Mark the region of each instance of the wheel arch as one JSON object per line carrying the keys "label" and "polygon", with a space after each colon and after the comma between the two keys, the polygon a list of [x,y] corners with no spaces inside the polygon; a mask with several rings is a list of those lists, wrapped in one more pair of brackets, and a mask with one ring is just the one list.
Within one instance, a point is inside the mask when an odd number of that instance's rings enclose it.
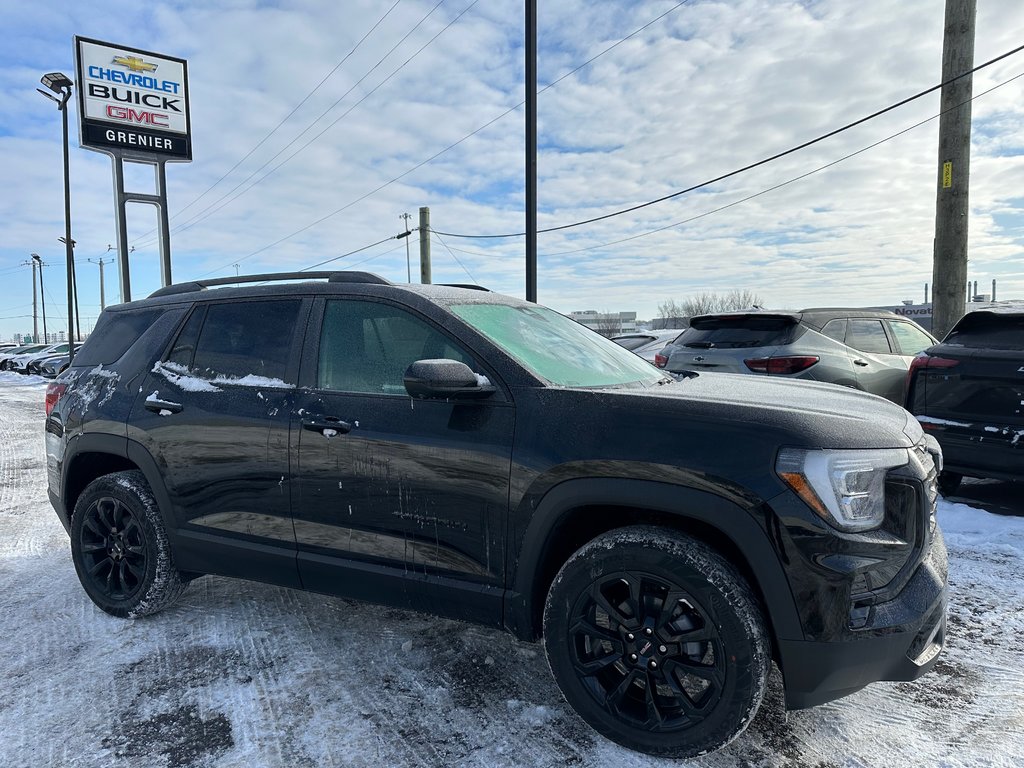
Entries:
{"label": "wheel arch", "polygon": [[77,500],[88,484],[99,477],[121,471],[137,470],[143,473],[158,503],[168,537],[173,539],[175,532],[169,498],[163,485],[160,473],[151,455],[140,445],[123,437],[111,435],[86,433],[75,438],[70,444],[66,453],[61,498],[70,524]]}
{"label": "wheel arch", "polygon": [[555,486],[540,500],[519,546],[519,556],[515,560],[511,594],[505,605],[505,625],[520,639],[535,640],[541,635],[544,600],[555,575],[570,555],[594,537],[615,529],[640,524],[650,524],[675,529],[707,543],[733,563],[751,586],[763,606],[772,640],[804,637],[792,593],[769,536],[755,518],[759,509],[747,510],[728,500],[707,491],[670,484],[633,479],[573,479]]}

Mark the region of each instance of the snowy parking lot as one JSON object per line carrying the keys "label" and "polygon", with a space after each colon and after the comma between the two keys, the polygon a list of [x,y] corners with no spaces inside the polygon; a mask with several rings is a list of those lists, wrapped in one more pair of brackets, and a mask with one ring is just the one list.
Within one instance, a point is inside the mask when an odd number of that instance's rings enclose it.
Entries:
{"label": "snowy parking lot", "polygon": [[[561,700],[539,646],[518,642],[504,632],[397,610],[219,577],[197,579],[174,608],[137,622],[111,618],[92,605],[77,582],[65,533],[47,500],[42,435],[44,381],[0,373],[0,766],[487,766],[631,766],[678,765],[624,750],[594,733]],[[939,516],[950,552],[949,643],[935,672],[914,683],[879,683],[836,703],[788,714],[782,709],[778,675],[752,727],[725,750],[690,763],[701,766],[780,766],[791,768],[834,766],[1017,766],[1024,758],[1024,503],[1009,484],[984,485],[982,507],[941,501]]]}

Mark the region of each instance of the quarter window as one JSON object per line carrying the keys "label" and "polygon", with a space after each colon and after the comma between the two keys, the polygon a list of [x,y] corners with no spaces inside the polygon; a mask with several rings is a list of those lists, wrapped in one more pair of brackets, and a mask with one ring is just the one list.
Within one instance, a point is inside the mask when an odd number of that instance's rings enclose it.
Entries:
{"label": "quarter window", "polygon": [[843,319],[833,319],[826,323],[822,330],[823,334],[843,344],[845,338],[847,326],[847,321],[844,317]]}

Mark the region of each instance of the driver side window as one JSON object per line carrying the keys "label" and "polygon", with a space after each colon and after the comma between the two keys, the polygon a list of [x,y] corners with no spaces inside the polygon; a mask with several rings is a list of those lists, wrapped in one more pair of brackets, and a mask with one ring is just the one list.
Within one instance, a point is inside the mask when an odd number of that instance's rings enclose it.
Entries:
{"label": "driver side window", "polygon": [[404,374],[410,364],[421,359],[450,359],[465,363],[475,370],[479,368],[471,356],[446,336],[418,317],[400,308],[372,301],[350,300],[329,300],[326,305],[321,333],[317,378],[317,388],[345,392],[405,395]]}

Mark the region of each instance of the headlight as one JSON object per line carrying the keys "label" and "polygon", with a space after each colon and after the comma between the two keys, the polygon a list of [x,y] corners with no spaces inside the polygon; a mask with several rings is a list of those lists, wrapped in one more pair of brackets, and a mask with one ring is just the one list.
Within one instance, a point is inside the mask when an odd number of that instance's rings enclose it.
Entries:
{"label": "headlight", "polygon": [[856,532],[877,528],[884,521],[885,507],[884,485],[886,472],[890,469],[906,465],[909,461],[908,451],[903,449],[852,450],[818,450],[784,449],[779,453],[775,471],[810,507],[829,523],[843,531]]}

